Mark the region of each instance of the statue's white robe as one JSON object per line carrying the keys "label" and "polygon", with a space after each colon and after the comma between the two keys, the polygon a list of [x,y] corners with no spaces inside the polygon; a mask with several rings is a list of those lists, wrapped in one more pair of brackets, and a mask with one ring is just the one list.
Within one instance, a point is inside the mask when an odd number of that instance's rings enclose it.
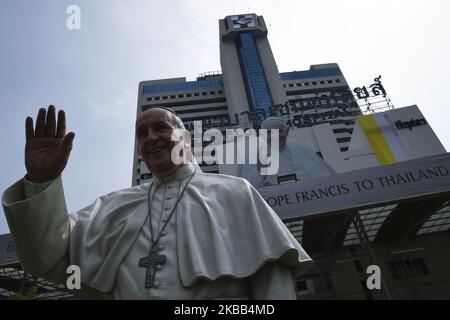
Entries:
{"label": "statue's white robe", "polygon": [[[197,172],[187,187],[158,243],[161,254],[166,255],[167,261],[156,273],[156,287],[149,289],[144,287],[146,269],[138,266],[138,260],[149,252],[150,234],[147,199],[149,183],[110,193],[96,199],[92,205],[73,214],[67,213],[62,184],[60,177],[46,184],[34,184],[22,179],[5,191],[2,201],[9,227],[15,241],[17,253],[24,269],[34,275],[65,283],[65,269],[69,264],[80,265],[82,284],[81,297],[132,299],[194,299],[237,298],[284,299],[295,298],[295,293],[293,276],[297,276],[313,263],[311,259],[264,200],[246,180],[230,176]],[[152,225],[154,230],[160,232],[187,180],[194,171],[194,167],[190,164],[177,171],[174,176],[162,179],[155,178],[151,194]]]}

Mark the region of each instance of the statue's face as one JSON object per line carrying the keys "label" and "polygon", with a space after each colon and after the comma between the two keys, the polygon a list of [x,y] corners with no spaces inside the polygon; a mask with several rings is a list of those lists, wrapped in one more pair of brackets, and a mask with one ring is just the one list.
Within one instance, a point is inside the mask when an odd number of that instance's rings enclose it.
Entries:
{"label": "statue's face", "polygon": [[171,140],[173,132],[176,128],[171,113],[165,109],[153,108],[142,113],[136,121],[136,134],[140,155],[152,173],[158,176],[166,176],[174,173],[180,166],[173,163],[171,157],[172,148],[179,142]]}

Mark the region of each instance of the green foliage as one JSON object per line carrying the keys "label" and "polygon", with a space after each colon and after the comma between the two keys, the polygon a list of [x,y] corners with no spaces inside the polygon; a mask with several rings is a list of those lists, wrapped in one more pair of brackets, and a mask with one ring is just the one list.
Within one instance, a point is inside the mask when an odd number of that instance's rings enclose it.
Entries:
{"label": "green foliage", "polygon": [[8,297],[7,300],[32,300],[34,299],[36,295],[38,290],[38,286],[37,285],[33,285],[35,286],[30,287],[27,292],[24,293],[26,294],[20,293],[18,293],[14,295]]}

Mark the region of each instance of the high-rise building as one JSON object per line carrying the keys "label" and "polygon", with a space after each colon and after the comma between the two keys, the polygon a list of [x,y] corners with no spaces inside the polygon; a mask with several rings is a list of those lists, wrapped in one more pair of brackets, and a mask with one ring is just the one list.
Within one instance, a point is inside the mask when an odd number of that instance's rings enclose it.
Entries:
{"label": "high-rise building", "polygon": [[[275,115],[283,117],[293,129],[325,122],[330,123],[341,151],[347,151],[356,116],[360,114],[360,110],[338,65],[334,63],[328,64],[312,65],[309,70],[284,72],[279,71],[267,37],[267,28],[263,17],[253,14],[228,16],[219,21],[220,61],[222,71],[201,74],[195,81],[186,81],[185,77],[144,81],[139,84],[137,115],[150,108],[158,106],[171,107],[180,117],[188,128],[192,125],[193,121],[202,121],[204,129],[211,127],[228,128],[245,128],[258,126],[262,119]],[[152,175],[141,160],[135,147],[132,184],[135,185],[148,180]],[[203,172],[218,172],[218,165],[202,165]]]}

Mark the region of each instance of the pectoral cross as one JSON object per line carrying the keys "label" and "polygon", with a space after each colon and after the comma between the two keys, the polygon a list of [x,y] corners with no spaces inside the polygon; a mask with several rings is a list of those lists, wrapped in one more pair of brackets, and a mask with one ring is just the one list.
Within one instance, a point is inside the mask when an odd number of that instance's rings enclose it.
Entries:
{"label": "pectoral cross", "polygon": [[160,255],[158,254],[158,250],[156,247],[152,247],[149,252],[148,256],[139,259],[139,267],[146,267],[146,269],[145,287],[148,288],[154,287],[155,279],[155,275],[157,270],[157,266],[165,264],[167,259],[165,255]]}

